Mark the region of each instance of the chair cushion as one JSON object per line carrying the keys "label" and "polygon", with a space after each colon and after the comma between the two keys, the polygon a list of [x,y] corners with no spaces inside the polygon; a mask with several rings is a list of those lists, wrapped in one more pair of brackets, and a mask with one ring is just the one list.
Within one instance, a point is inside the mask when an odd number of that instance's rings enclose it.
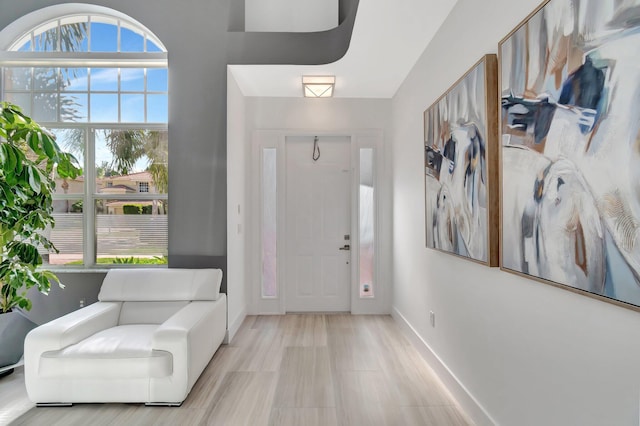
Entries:
{"label": "chair cushion", "polygon": [[218,300],[223,271],[219,269],[183,269],[137,268],[135,269],[110,269],[104,280],[98,297],[99,301],[169,301],[214,300]]}
{"label": "chair cushion", "polygon": [[42,377],[95,378],[142,378],[149,377],[156,378],[169,376],[173,373],[172,366],[173,359],[169,352],[152,350],[152,337],[158,325],[124,325],[110,328],[99,332],[75,344],[59,350],[44,352],[40,360],[39,373]]}
{"label": "chair cushion", "polygon": [[164,322],[185,306],[192,302],[182,301],[148,302],[132,302],[128,301],[122,303],[118,325],[135,324],[160,324]]}

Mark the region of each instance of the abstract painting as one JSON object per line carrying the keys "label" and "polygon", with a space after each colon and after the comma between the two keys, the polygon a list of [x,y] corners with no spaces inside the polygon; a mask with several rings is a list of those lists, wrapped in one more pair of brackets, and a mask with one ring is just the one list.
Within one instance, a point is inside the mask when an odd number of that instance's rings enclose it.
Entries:
{"label": "abstract painting", "polygon": [[640,305],[640,0],[551,0],[544,3],[499,44],[501,105],[501,232],[501,265],[503,269],[573,290],[577,289],[629,307]]}
{"label": "abstract painting", "polygon": [[497,266],[498,258],[497,234],[498,212],[497,185],[498,181],[497,148],[497,59],[495,55],[487,55],[478,62],[424,113],[425,203],[426,246],[491,266]]}

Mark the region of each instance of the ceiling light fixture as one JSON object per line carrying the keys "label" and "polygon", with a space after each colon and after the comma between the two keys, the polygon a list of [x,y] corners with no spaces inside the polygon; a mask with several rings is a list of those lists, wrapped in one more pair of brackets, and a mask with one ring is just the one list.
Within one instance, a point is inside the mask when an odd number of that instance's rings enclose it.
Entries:
{"label": "ceiling light fixture", "polygon": [[302,76],[303,93],[304,97],[321,98],[332,97],[335,84],[335,76]]}

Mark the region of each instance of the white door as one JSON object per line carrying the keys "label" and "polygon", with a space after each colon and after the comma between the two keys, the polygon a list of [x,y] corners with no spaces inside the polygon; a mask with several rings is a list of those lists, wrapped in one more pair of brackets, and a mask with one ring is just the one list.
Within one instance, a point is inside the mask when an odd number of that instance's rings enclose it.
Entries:
{"label": "white door", "polygon": [[285,303],[287,312],[349,311],[351,278],[350,251],[344,249],[352,242],[346,239],[350,233],[351,184],[350,179],[350,138],[322,136],[318,137],[319,159],[314,162],[314,137],[286,137],[286,212]]}

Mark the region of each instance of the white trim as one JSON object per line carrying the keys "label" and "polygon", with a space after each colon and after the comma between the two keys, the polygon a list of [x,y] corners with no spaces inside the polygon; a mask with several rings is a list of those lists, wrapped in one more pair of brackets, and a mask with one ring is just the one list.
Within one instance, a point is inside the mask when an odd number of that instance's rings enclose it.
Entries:
{"label": "white trim", "polygon": [[[280,187],[278,180],[280,173],[280,159],[281,151],[276,147],[262,146],[259,152],[259,157],[260,195],[259,222],[261,231],[264,222],[265,212],[265,195],[263,181],[265,170],[265,150],[275,150],[275,183],[276,187],[275,196],[276,212],[279,210],[279,206],[278,199]],[[275,292],[273,296],[264,294],[264,283],[262,274],[260,274],[260,295],[262,299],[278,299],[280,295],[281,290],[279,283],[279,265],[276,265]],[[264,264],[264,257],[262,235],[262,231],[260,234],[260,264]],[[276,264],[279,257],[280,246],[277,238],[275,242],[276,248]],[[280,216],[276,213],[275,217],[276,223],[276,237],[279,227],[278,218]]]}
{"label": "white trim", "polygon": [[239,330],[245,319],[247,315],[246,306],[245,306],[233,321],[229,322],[227,332],[224,339],[223,343],[228,344],[231,342]]}
{"label": "white trim", "polygon": [[99,68],[168,68],[168,56],[166,52],[48,52],[0,51],[0,66],[29,67],[58,67],[62,65],[69,68],[76,67]]}
{"label": "white trim", "polygon": [[474,424],[481,425],[497,425],[490,415],[479,402],[433,350],[394,305],[393,305],[391,315],[399,326],[401,330],[428,363],[467,415],[473,420]]}
{"label": "white trim", "polygon": [[[247,189],[249,194],[248,204],[253,212],[258,212],[247,219],[249,226],[247,230],[249,247],[247,253],[247,264],[249,265],[247,273],[247,282],[253,283],[248,290],[249,309],[252,314],[258,312],[271,312],[284,315],[284,295],[282,291],[282,264],[283,260],[281,254],[285,251],[284,240],[280,235],[280,230],[285,228],[285,221],[284,212],[281,207],[284,202],[284,174],[285,163],[284,146],[284,134],[281,132],[256,130],[252,133],[250,149],[252,166],[247,171],[246,181],[249,186]],[[262,172],[262,151],[266,148],[276,148],[276,168],[277,184],[276,195],[277,199],[276,224],[277,229],[276,242],[277,251],[276,258],[276,297],[262,297],[262,264]]]}
{"label": "white trim", "polygon": [[[351,314],[389,314],[391,290],[389,284],[390,264],[385,260],[386,244],[389,244],[387,232],[382,232],[386,226],[390,226],[383,211],[391,198],[387,183],[388,179],[384,153],[384,135],[382,130],[377,129],[254,129],[250,139],[251,166],[247,172],[247,180],[249,199],[248,204],[254,212],[261,212],[261,150],[268,147],[278,149],[278,188],[285,188],[285,137],[314,136],[343,136],[350,137],[352,157],[351,173],[352,193],[352,209],[351,244],[359,240],[357,189],[359,185],[359,148],[374,147],[375,159],[375,186],[376,190],[375,225],[376,280],[375,297],[369,298],[359,298],[359,284],[357,254],[352,251],[351,304]],[[261,231],[261,214],[256,214],[249,218],[250,224],[248,239],[248,282],[252,283],[248,289],[248,310],[250,314],[285,314],[285,293],[282,289],[284,282],[280,274],[283,269],[283,258],[282,253],[286,253],[285,238],[281,231],[285,229],[285,190],[278,191],[278,235],[277,239],[278,251],[277,261],[278,277],[278,297],[266,299],[261,297],[260,235]]]}
{"label": "white trim", "polygon": [[[352,261],[354,270],[353,277],[351,314],[388,314],[390,305],[391,289],[388,285],[389,281],[384,278],[389,272],[384,269],[389,266],[385,263],[383,252],[385,237],[383,233],[383,217],[381,213],[386,201],[391,200],[384,184],[386,178],[384,174],[384,139],[382,130],[366,130],[353,133],[352,137],[353,179],[352,186],[355,196],[352,200],[353,209],[352,230]],[[359,218],[360,152],[361,148],[372,148],[374,153],[373,164],[374,210],[374,269],[373,274],[374,280],[373,285],[374,297],[360,297],[359,256]]]}
{"label": "white trim", "polygon": [[146,201],[151,200],[168,200],[168,194],[138,193],[114,194],[92,193],[93,201],[100,199],[103,200],[120,200],[124,201],[129,200],[135,201],[142,200]]}
{"label": "white trim", "polygon": [[133,26],[145,31],[147,36],[160,48],[166,51],[166,47],[162,44],[157,36],[145,26],[138,21],[123,13],[110,8],[100,6],[81,3],[65,3],[46,7],[39,9],[27,14],[16,20],[4,28],[0,33],[0,50],[6,50],[18,39],[22,36],[49,21],[72,16],[87,15],[101,15],[126,22],[127,26]]}
{"label": "white trim", "polygon": [[85,179],[84,186],[83,217],[84,228],[83,243],[83,265],[85,268],[97,265],[97,258],[96,254],[97,248],[96,210],[95,205],[95,200],[92,195],[94,191],[96,179],[95,160],[95,128],[88,126],[85,138],[85,158],[84,171]]}

